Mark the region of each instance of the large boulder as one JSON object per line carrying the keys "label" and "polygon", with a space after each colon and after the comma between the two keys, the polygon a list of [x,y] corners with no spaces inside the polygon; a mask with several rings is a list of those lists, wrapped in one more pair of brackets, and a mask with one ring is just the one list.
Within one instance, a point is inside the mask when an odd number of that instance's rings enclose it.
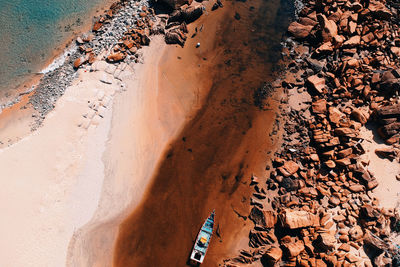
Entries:
{"label": "large boulder", "polygon": [[111,53],[107,58],[108,61],[111,62],[118,62],[124,60],[126,56],[127,55],[121,52],[117,52],[115,53]]}
{"label": "large boulder", "polygon": [[329,233],[320,233],[316,241],[316,243],[320,250],[324,251],[328,251],[334,248],[335,248],[336,240],[335,236]]}
{"label": "large boulder", "polygon": [[364,111],[365,110],[357,109],[357,108],[352,111],[351,115],[354,119],[362,124],[366,124],[369,118],[369,116],[368,112]]}
{"label": "large boulder", "polygon": [[183,22],[190,23],[196,20],[203,14],[204,9],[205,8],[201,5],[197,6],[190,6],[186,8],[177,10],[172,13],[168,20],[168,23],[177,22]]}
{"label": "large boulder", "polygon": [[297,211],[289,209],[286,209],[282,211],[283,212],[279,215],[280,221],[282,226],[291,229],[295,229],[313,226],[319,226],[319,217],[316,215],[306,211]]}
{"label": "large boulder", "polygon": [[325,15],[319,14],[318,14],[317,18],[319,22],[322,29],[322,35],[324,42],[327,42],[332,40],[338,33],[338,28],[336,23],[332,20],[328,20]]}
{"label": "large boulder", "polygon": [[289,25],[288,30],[288,32],[292,34],[295,38],[299,39],[303,39],[309,36],[311,31],[312,30],[314,26],[312,25],[305,25],[301,24],[298,22],[293,22]]}
{"label": "large boulder", "polygon": [[283,166],[279,167],[278,169],[282,174],[283,176],[287,177],[295,173],[299,168],[298,164],[296,162],[292,161],[286,161]]}
{"label": "large boulder", "polygon": [[165,42],[168,44],[178,44],[182,46],[184,46],[184,44],[186,40],[186,36],[178,29],[173,29],[165,33]]}
{"label": "large boulder", "polygon": [[278,247],[272,247],[263,255],[263,259],[267,261],[269,264],[273,264],[270,266],[272,266],[276,263],[280,261],[282,257],[282,250]]}
{"label": "large boulder", "polygon": [[312,87],[310,88],[314,89],[317,93],[322,94],[325,88],[325,79],[323,78],[321,78],[316,75],[312,75],[307,78],[307,83]]}

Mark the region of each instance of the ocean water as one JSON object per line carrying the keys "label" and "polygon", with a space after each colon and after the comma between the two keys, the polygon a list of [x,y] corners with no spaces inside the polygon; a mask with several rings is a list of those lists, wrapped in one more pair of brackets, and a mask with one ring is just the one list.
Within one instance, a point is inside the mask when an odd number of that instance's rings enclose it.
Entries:
{"label": "ocean water", "polygon": [[94,14],[91,12],[100,7],[107,0],[0,0],[0,56],[1,60],[0,69],[0,95],[4,95],[5,92],[11,91],[36,73],[40,72],[45,65],[54,54],[54,49],[67,41],[80,26],[93,20],[88,14]]}

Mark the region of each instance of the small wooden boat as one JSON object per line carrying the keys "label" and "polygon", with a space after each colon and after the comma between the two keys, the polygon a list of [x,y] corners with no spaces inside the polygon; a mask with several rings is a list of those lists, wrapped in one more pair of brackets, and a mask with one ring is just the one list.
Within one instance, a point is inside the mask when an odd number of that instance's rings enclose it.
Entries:
{"label": "small wooden boat", "polygon": [[214,221],[215,211],[213,211],[204,223],[197,237],[190,257],[191,263],[195,264],[199,264],[203,263],[212,235],[213,231]]}

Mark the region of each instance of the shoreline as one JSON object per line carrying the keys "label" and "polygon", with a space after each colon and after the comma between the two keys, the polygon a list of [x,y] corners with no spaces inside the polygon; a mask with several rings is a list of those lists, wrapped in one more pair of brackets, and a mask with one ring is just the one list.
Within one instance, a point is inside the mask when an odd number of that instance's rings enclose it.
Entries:
{"label": "shoreline", "polygon": [[[54,103],[63,93],[65,89],[69,84],[76,73],[76,70],[70,67],[74,58],[79,56],[78,45],[76,42],[77,38],[87,34],[89,35],[94,34],[91,30],[93,26],[93,22],[99,19],[99,17],[104,16],[110,5],[114,5],[118,6],[123,1],[119,0],[108,0],[94,7],[90,14],[88,19],[84,19],[84,23],[73,31],[70,36],[65,39],[61,44],[53,49],[53,53],[43,65],[40,72],[33,74],[23,82],[16,88],[4,93],[6,96],[9,92],[10,95],[0,99],[0,118],[3,121],[18,121],[21,126],[19,129],[2,129],[0,136],[0,148],[13,144],[39,127],[46,114],[54,107]],[[49,83],[55,85],[45,91],[41,96],[35,97],[44,86],[49,87]],[[66,82],[65,76],[71,76],[70,80]],[[49,100],[45,100],[47,96],[54,95]],[[36,98],[35,105],[33,105],[32,98]],[[29,95],[29,101],[26,101],[26,95]],[[102,50],[97,52],[97,56],[102,56],[99,55]],[[110,45],[104,44],[103,49]],[[61,70],[61,77],[56,80],[59,75]],[[5,139],[12,140],[8,142],[4,141]]]}
{"label": "shoreline", "polygon": [[[88,18],[84,19],[82,25],[76,26],[70,34],[64,38],[66,40],[61,40],[60,44],[53,47],[51,55],[44,61],[38,72],[29,74],[27,78],[21,79],[18,85],[11,89],[8,89],[8,92],[2,92],[2,97],[0,97],[0,107],[4,109],[5,108],[12,108],[11,103],[17,104],[19,101],[18,99],[20,95],[25,93],[38,85],[40,80],[45,73],[43,71],[47,69],[52,65],[56,63],[57,59],[67,52],[67,51],[76,40],[76,37],[86,33],[90,32],[93,25],[93,21],[99,16],[105,12],[112,3],[118,2],[121,0],[103,0],[103,2],[95,6],[89,12]],[[15,97],[9,96],[5,96],[9,94]],[[49,70],[45,71],[48,72]]]}

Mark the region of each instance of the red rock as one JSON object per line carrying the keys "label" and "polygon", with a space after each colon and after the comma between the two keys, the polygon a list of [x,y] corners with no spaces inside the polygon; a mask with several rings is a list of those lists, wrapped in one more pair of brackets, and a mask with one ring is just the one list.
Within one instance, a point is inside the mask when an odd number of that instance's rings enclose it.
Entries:
{"label": "red rock", "polygon": [[343,47],[350,48],[356,47],[360,45],[361,39],[362,38],[358,35],[357,35],[355,36],[354,36],[349,39],[343,43]]}
{"label": "red rock", "polygon": [[324,42],[326,42],[330,41],[338,34],[338,30],[337,26],[335,22],[331,20],[328,20],[325,15],[319,14],[318,13],[317,17],[322,29],[322,35]]}
{"label": "red rock", "polygon": [[272,247],[264,254],[264,258],[268,261],[267,262],[274,264],[278,262],[279,262],[282,257],[282,250],[278,247]]}
{"label": "red rock", "polygon": [[122,43],[129,49],[132,48],[135,44],[136,43],[132,40],[126,40]]}
{"label": "red rock", "polygon": [[334,206],[338,206],[340,203],[340,201],[337,197],[333,196],[329,199],[329,203],[333,205]]}
{"label": "red rock", "polygon": [[122,60],[125,59],[126,55],[120,52],[118,52],[110,54],[107,58],[108,61],[113,62],[117,62]]}
{"label": "red rock", "polygon": [[356,137],[356,133],[354,129],[343,127],[339,127],[341,128],[336,128],[334,131],[336,135],[341,136],[352,137]]}
{"label": "red rock", "polygon": [[332,42],[328,41],[330,42],[326,42],[324,43],[319,47],[317,48],[315,52],[319,55],[328,54],[332,52],[333,52],[334,48]]}
{"label": "red rock", "polygon": [[302,39],[303,39],[309,36],[311,31],[312,30],[314,26],[312,25],[303,25],[297,22],[292,22],[289,26],[288,28],[288,32],[292,34],[295,38]]}
{"label": "red rock", "polygon": [[85,58],[81,57],[77,59],[76,59],[73,64],[74,68],[76,68],[76,69],[80,67],[85,61]]}
{"label": "red rock", "polygon": [[338,124],[343,116],[345,115],[336,108],[334,107],[329,107],[329,118],[332,123]]}
{"label": "red rock", "polygon": [[348,156],[352,154],[353,150],[351,147],[349,148],[347,148],[342,150],[338,152],[338,156],[339,158],[343,158]]}
{"label": "red rock", "polygon": [[350,245],[346,243],[342,244],[338,249],[341,250],[348,252],[350,251]]}
{"label": "red rock", "polygon": [[357,184],[353,184],[355,185],[351,185],[349,188],[350,191],[354,193],[357,193],[362,192],[366,189],[365,188],[363,185]]}
{"label": "red rock", "polygon": [[311,85],[313,89],[317,91],[318,93],[322,94],[325,88],[325,79],[323,78],[321,78],[316,75],[312,75],[307,78],[307,82]]}
{"label": "red rock", "polygon": [[95,22],[94,27],[93,25],[92,31],[97,32],[95,31],[99,31],[99,30],[102,26],[103,25],[100,21],[96,21],[98,22]]}
{"label": "red rock", "polygon": [[325,162],[325,164],[327,167],[332,169],[336,167],[336,165],[334,161],[333,160],[329,160]]}
{"label": "red rock", "polygon": [[332,235],[328,233],[320,233],[317,239],[317,243],[319,248],[324,251],[327,251],[332,249],[335,248],[336,240],[336,238]]}
{"label": "red rock", "polygon": [[352,34],[356,31],[357,23],[352,21],[350,21],[348,25],[349,29],[349,32]]}
{"label": "red rock", "polygon": [[282,166],[277,169],[286,177],[287,177],[295,173],[299,168],[298,164],[296,162],[292,161],[286,161],[283,166]]}
{"label": "red rock", "polygon": [[368,44],[369,43],[375,39],[375,37],[373,33],[371,32],[363,36],[362,37],[361,39],[366,43]]}
{"label": "red rock", "polygon": [[351,164],[351,162],[349,158],[342,158],[344,159],[339,159],[335,160],[336,164],[340,166],[347,166]]}
{"label": "red rock", "polygon": [[358,109],[354,109],[351,114],[351,115],[354,119],[362,124],[366,124],[369,118],[369,114],[366,112],[362,110]]}
{"label": "red rock", "polygon": [[319,226],[319,220],[318,216],[306,211],[297,211],[289,209],[285,209],[279,216],[282,226],[285,227],[292,229],[296,229],[301,228],[313,226]]}
{"label": "red rock", "polygon": [[327,101],[325,99],[321,99],[312,103],[312,111],[317,114],[322,114],[326,113],[327,109]]}
{"label": "red rock", "polygon": [[298,241],[294,243],[288,243],[283,245],[287,253],[288,257],[297,257],[303,250],[304,252],[305,247],[303,242],[302,241]]}
{"label": "red rock", "polygon": [[318,22],[310,18],[306,17],[301,17],[300,19],[299,17],[298,23],[302,24],[300,25],[309,26],[314,26],[318,24]]}
{"label": "red rock", "polygon": [[368,6],[368,9],[378,18],[388,20],[391,18],[391,12],[386,7],[383,3],[375,0],[371,0]]}

